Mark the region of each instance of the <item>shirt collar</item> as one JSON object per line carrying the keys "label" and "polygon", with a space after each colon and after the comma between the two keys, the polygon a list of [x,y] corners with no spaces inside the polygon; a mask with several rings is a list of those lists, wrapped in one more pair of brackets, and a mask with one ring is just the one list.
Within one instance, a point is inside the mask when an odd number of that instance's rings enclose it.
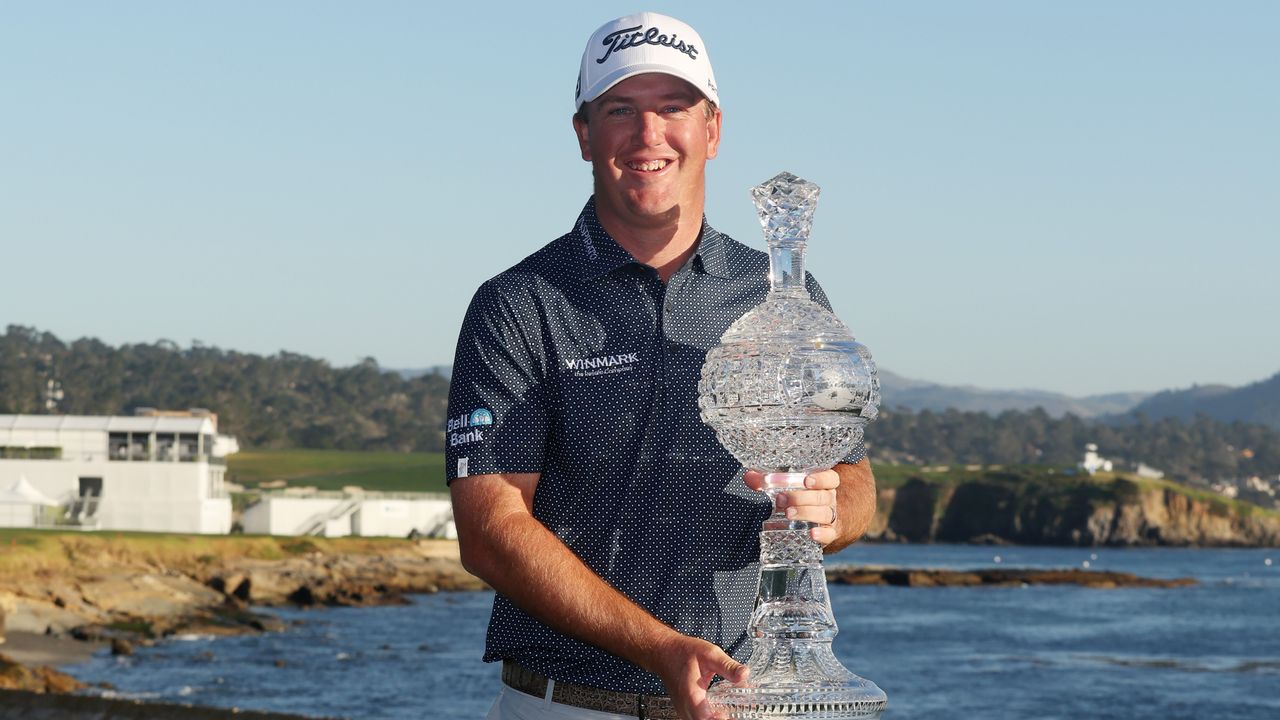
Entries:
{"label": "shirt collar", "polygon": [[[576,255],[581,259],[584,271],[591,277],[600,277],[630,263],[637,263],[633,256],[618,244],[600,223],[596,211],[594,195],[585,205],[575,225],[574,233],[580,244],[580,250]],[[726,237],[708,224],[704,216],[700,233],[700,238],[694,254],[686,264],[713,276],[728,277],[728,266],[725,249]]]}

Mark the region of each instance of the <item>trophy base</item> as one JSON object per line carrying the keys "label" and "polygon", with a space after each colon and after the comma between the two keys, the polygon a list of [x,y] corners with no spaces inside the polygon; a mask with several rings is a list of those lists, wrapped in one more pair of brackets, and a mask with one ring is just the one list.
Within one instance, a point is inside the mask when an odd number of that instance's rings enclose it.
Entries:
{"label": "trophy base", "polygon": [[712,706],[731,720],[869,720],[880,719],[887,704],[887,697],[878,687],[869,681],[853,676],[848,684],[841,686],[815,686],[808,684],[769,687],[743,686],[714,687],[709,693]]}
{"label": "trophy base", "polygon": [[722,682],[708,689],[708,699],[713,708],[732,720],[869,720],[880,718],[887,705],[887,695],[875,684],[850,672],[842,666],[831,652],[830,642],[758,639],[748,666],[752,673],[744,684]]}

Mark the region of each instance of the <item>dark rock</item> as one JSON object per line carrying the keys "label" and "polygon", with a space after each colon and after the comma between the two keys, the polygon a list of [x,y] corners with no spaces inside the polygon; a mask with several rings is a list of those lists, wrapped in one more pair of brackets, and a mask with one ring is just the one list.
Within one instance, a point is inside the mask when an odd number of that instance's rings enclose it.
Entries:
{"label": "dark rock", "polygon": [[1017,517],[1017,495],[1013,488],[1000,484],[985,482],[968,482],[957,487],[940,520],[936,540],[943,542],[966,543],[977,537],[990,534],[1008,538],[1016,537],[1018,528]]}
{"label": "dark rock", "polygon": [[289,602],[302,607],[310,607],[316,605],[318,602],[310,586],[302,585],[286,597]]}
{"label": "dark rock", "polygon": [[110,649],[113,656],[129,656],[134,654],[134,649],[132,644],[125,640],[119,638],[111,639]]}
{"label": "dark rock", "polygon": [[[72,693],[87,686],[73,677],[48,666],[29,668],[17,663],[7,656],[0,654],[0,690],[23,690],[39,693]],[[3,702],[0,702],[0,712],[4,707]]]}
{"label": "dark rock", "polygon": [[926,542],[933,538],[936,532],[936,507],[943,488],[938,485],[929,484],[919,477],[912,477],[902,487],[897,489],[888,522],[888,531],[892,533],[895,540],[913,542]]}
{"label": "dark rock", "polygon": [[1009,568],[966,570],[837,567],[826,570],[828,581],[835,584],[858,585],[883,585],[903,587],[949,587],[1051,585],[1071,584],[1100,589],[1127,587],[1160,588],[1173,588],[1197,585],[1197,581],[1190,578],[1163,579],[1142,577],[1127,573],[1070,569],[1049,570]]}

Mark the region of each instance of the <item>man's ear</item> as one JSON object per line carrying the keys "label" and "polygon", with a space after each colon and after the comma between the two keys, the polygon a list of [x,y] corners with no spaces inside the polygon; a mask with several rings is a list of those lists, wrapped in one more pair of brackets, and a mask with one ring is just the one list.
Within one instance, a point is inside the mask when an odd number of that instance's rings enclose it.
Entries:
{"label": "man's ear", "polygon": [[717,155],[721,135],[722,119],[722,113],[717,106],[712,118],[708,118],[707,125],[708,144],[707,159],[714,159]]}
{"label": "man's ear", "polygon": [[589,128],[588,123],[582,121],[576,113],[572,120],[573,127],[579,143],[581,156],[584,161],[592,161],[589,145]]}

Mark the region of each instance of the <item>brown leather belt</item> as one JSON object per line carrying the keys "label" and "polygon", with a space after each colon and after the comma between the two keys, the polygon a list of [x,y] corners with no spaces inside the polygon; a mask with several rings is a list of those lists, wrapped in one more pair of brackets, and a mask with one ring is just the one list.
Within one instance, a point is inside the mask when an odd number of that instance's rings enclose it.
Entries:
{"label": "brown leather belt", "polygon": [[[660,695],[649,695],[612,691],[556,681],[551,696],[552,702],[590,710],[634,717],[644,720],[677,720],[678,716],[669,697]],[[548,678],[509,660],[503,660],[502,682],[515,690],[540,698],[545,698],[548,685]]]}

